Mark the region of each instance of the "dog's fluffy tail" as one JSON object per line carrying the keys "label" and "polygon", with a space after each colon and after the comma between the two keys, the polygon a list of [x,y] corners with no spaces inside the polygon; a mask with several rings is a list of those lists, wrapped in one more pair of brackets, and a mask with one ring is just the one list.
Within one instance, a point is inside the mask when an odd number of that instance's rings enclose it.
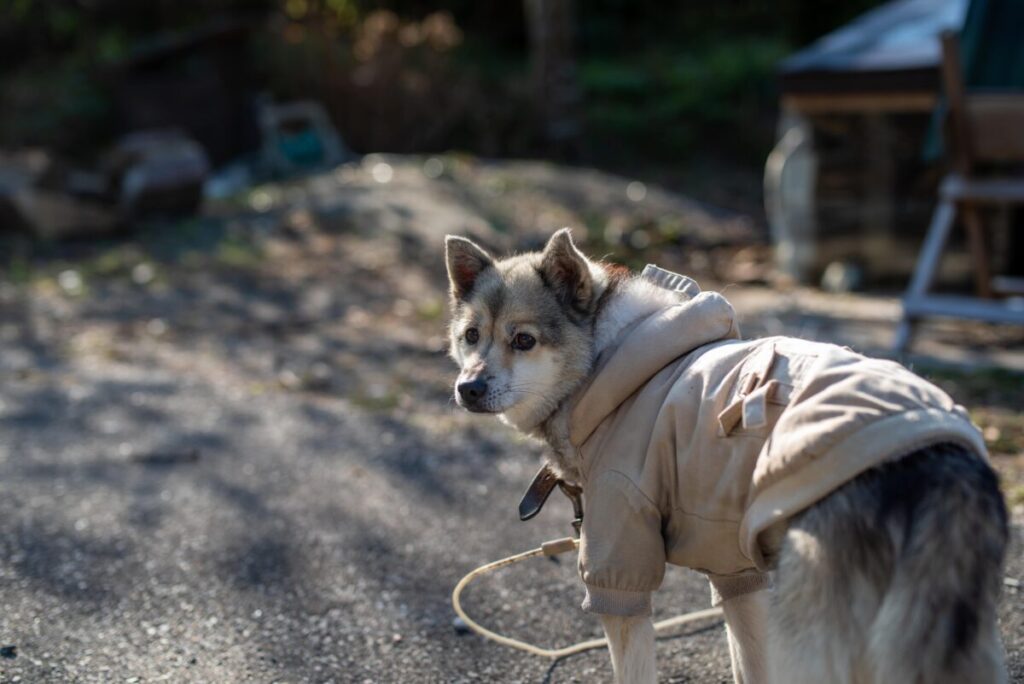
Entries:
{"label": "dog's fluffy tail", "polygon": [[[1006,677],[996,618],[1008,532],[1006,512],[995,475],[987,464],[957,445],[945,444],[928,448],[864,474],[792,521],[780,556],[777,601],[782,649],[789,653],[780,681],[901,682],[919,684],[1004,682]],[[817,647],[819,656],[807,657],[806,647]]]}

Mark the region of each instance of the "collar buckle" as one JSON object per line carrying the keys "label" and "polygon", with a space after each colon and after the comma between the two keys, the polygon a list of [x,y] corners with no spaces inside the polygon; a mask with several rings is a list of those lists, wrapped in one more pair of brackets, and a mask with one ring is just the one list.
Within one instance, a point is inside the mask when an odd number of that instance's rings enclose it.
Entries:
{"label": "collar buckle", "polygon": [[521,500],[519,506],[520,521],[530,520],[540,512],[556,485],[572,503],[574,515],[572,523],[576,538],[580,537],[583,518],[582,487],[565,482],[559,477],[546,463],[537,473]]}

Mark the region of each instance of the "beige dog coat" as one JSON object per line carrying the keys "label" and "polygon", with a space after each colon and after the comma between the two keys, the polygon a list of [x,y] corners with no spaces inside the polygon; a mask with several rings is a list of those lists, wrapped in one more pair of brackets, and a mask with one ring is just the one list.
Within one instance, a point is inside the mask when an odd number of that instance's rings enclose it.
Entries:
{"label": "beige dog coat", "polygon": [[583,609],[602,614],[637,615],[650,613],[650,593],[661,585],[666,562],[702,571],[725,593],[737,594],[761,587],[772,556],[764,531],[801,511],[871,467],[939,442],[956,442],[985,457],[984,442],[964,410],[945,393],[895,362],[868,358],[833,345],[780,337],[740,342],[731,305],[719,293],[701,293],[692,280],[649,266],[642,276],[679,293],[679,302],[633,325],[599,359],[593,379],[576,395],[571,412],[570,437],[581,459],[585,507],[579,566],[587,591]]}

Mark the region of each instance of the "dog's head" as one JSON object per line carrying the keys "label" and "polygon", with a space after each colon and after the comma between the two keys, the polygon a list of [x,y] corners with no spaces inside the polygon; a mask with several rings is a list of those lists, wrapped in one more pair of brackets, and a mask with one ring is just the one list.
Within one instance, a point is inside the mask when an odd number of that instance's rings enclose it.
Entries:
{"label": "dog's head", "polygon": [[450,235],[446,241],[446,257],[451,293],[450,354],[461,368],[454,387],[456,403],[470,411],[497,414],[517,428],[530,431],[554,410],[590,372],[593,356],[592,320],[606,277],[601,267],[587,260],[574,245],[568,228],[554,234],[542,251],[496,260],[470,240]]}

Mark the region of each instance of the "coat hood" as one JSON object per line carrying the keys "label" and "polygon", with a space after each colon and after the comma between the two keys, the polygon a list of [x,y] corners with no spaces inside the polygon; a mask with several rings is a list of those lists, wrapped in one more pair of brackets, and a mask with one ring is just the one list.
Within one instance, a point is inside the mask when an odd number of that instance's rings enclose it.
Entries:
{"label": "coat hood", "polygon": [[699,286],[689,278],[648,264],[640,277],[668,290],[678,293],[678,303],[659,310],[627,328],[612,345],[601,353],[590,381],[578,394],[570,414],[570,441],[577,447],[587,439],[607,416],[662,369],[673,361],[706,344],[739,336],[733,308],[721,294],[714,292],[701,292]]}

